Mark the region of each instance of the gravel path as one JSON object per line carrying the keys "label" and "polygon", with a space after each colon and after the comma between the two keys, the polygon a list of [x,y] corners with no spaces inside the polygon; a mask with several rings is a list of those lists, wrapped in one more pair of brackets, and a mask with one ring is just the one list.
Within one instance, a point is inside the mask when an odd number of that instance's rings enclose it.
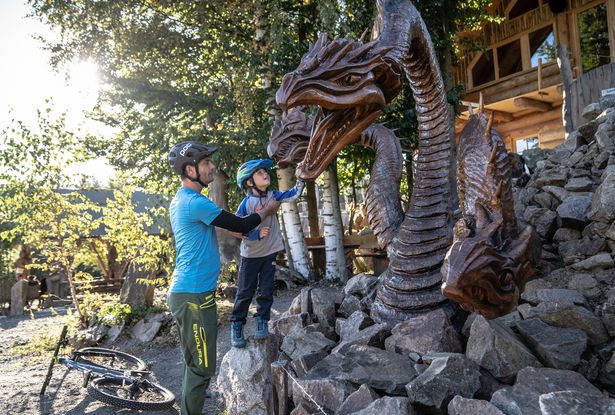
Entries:
{"label": "gravel path", "polygon": [[[33,337],[45,333],[61,332],[57,321],[47,309],[34,314],[33,318],[28,315],[17,317],[0,317],[0,414],[39,415],[94,415],[137,414],[142,412],[121,409],[108,406],[90,398],[83,386],[83,376],[77,371],[69,371],[63,366],[55,366],[50,384],[44,397],[40,397],[39,393],[47,370],[51,352],[38,356],[18,356],[10,352],[14,346],[24,344]],[[183,363],[179,347],[173,340],[173,336],[164,335],[145,345],[139,344],[124,335],[111,347],[134,354],[150,364],[156,380],[162,385],[174,392],[178,398],[181,394],[181,381],[183,373]],[[220,320],[217,347],[219,365],[224,355],[230,348],[230,331],[229,316],[225,313]],[[284,290],[278,294],[272,307],[272,320],[276,318],[287,309],[297,292]],[[213,398],[206,398],[203,414],[216,415],[224,413],[224,404],[214,385],[211,389]],[[250,336],[254,331],[255,327],[254,319],[250,318],[245,332]],[[176,402],[173,410],[154,412],[158,414],[179,414],[179,407]],[[62,315],[66,310],[58,310]]]}

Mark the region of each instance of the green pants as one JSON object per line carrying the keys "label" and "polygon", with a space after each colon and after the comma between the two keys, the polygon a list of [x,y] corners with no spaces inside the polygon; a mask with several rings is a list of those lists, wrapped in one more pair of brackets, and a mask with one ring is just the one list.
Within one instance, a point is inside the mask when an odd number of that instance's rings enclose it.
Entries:
{"label": "green pants", "polygon": [[206,393],[210,378],[214,375],[216,367],[217,313],[215,295],[214,291],[204,293],[169,293],[167,302],[178,326],[180,341],[185,363],[185,367],[183,383],[183,394],[181,404],[181,415],[201,415]]}

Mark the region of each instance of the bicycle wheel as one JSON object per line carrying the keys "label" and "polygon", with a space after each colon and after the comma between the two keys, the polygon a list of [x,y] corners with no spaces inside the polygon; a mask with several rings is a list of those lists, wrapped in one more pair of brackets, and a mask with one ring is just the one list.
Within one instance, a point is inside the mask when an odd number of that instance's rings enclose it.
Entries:
{"label": "bicycle wheel", "polygon": [[100,377],[91,381],[87,386],[87,390],[91,397],[104,403],[114,406],[136,410],[144,410],[153,411],[164,410],[172,407],[176,398],[173,393],[167,389],[161,386],[145,380],[139,380],[131,384],[127,384],[120,379],[109,377]]}
{"label": "bicycle wheel", "polygon": [[75,354],[75,361],[121,372],[128,371],[145,371],[147,367],[146,363],[142,359],[124,352],[110,349],[94,347],[86,347],[78,350]]}

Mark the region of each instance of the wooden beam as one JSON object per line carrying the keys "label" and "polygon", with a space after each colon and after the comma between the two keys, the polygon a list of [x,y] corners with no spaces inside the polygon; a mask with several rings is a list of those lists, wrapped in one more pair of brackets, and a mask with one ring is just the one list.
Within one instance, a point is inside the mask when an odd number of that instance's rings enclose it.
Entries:
{"label": "wooden beam", "polygon": [[521,108],[528,108],[536,110],[542,112],[546,112],[552,109],[551,105],[548,103],[534,99],[526,97],[514,98],[514,105]]}
{"label": "wooden beam", "polygon": [[513,130],[508,130],[502,131],[497,127],[497,131],[501,134],[514,138],[527,136],[532,135],[538,135],[542,131],[555,130],[562,127],[562,123],[561,119],[557,119],[546,122],[542,124],[529,124],[517,129]]}
{"label": "wooden beam", "polygon": [[554,130],[541,131],[539,135],[539,140],[540,144],[547,143],[555,141],[560,142],[564,141],[565,134],[565,130],[562,128]]}
{"label": "wooden beam", "polygon": [[515,119],[510,122],[501,124],[497,126],[499,132],[510,131],[529,126],[535,126],[540,127],[541,124],[547,122],[554,120],[558,120],[561,124],[561,108],[555,108],[548,112],[542,113],[534,113]]}

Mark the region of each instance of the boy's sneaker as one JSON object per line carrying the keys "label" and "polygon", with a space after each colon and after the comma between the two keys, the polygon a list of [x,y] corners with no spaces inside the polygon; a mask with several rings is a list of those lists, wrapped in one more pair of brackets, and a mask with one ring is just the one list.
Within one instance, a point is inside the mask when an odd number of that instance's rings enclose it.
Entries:
{"label": "boy's sneaker", "polygon": [[244,323],[237,321],[232,322],[231,333],[231,343],[233,347],[242,348],[246,346],[247,342],[243,335],[243,331]]}
{"label": "boy's sneaker", "polygon": [[257,316],[256,319],[256,330],[254,336],[255,339],[265,339],[269,336],[268,327],[268,321],[263,319],[259,316]]}

